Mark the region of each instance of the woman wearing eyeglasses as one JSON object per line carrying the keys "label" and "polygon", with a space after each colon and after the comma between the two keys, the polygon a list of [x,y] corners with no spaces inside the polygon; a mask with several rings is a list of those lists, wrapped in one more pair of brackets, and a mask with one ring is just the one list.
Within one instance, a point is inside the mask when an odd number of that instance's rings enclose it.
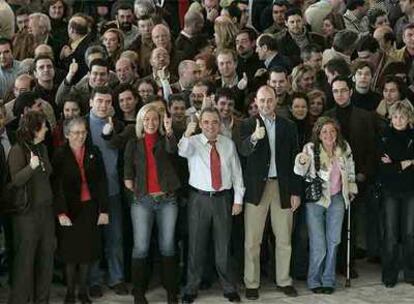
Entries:
{"label": "woman wearing eyeglasses", "polygon": [[87,277],[89,265],[100,257],[101,245],[99,226],[108,224],[108,215],[107,211],[108,199],[106,175],[101,154],[98,148],[86,142],[87,132],[86,122],[81,116],[65,122],[63,132],[68,142],[56,151],[53,161],[54,175],[52,180],[55,197],[54,201],[60,227],[58,235],[58,251],[61,258],[66,264],[67,291],[64,302],[66,304],[75,303],[76,278],[78,277],[78,297],[81,303],[91,303],[87,290]]}

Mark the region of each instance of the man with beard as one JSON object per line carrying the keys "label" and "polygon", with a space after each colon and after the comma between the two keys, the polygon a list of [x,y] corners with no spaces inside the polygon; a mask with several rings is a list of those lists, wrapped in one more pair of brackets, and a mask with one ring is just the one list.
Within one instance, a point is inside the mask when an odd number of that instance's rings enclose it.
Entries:
{"label": "man with beard", "polygon": [[257,70],[264,67],[258,56],[255,52],[255,46],[257,37],[256,33],[253,29],[249,28],[244,28],[237,34],[236,39],[236,48],[238,61],[237,70],[237,75],[243,75],[243,73],[246,73],[248,79],[251,83]]}
{"label": "man with beard", "polygon": [[194,120],[199,118],[199,115],[201,111],[203,105],[203,101],[207,98],[209,98],[213,92],[213,86],[209,81],[203,80],[196,83],[195,83],[191,92],[190,97],[190,103],[191,107],[186,110],[186,115],[191,117],[190,118]]}
{"label": "man with beard", "polygon": [[124,35],[124,47],[125,49],[129,48],[134,40],[138,37],[139,34],[138,27],[132,23],[134,23],[133,5],[127,2],[120,2],[117,6],[116,11],[115,22],[118,29],[121,30]]}
{"label": "man with beard", "polygon": [[289,3],[285,0],[275,0],[272,6],[272,14],[273,24],[267,28],[264,32],[265,33],[271,34],[275,34],[286,28],[285,23],[285,14],[289,7]]}

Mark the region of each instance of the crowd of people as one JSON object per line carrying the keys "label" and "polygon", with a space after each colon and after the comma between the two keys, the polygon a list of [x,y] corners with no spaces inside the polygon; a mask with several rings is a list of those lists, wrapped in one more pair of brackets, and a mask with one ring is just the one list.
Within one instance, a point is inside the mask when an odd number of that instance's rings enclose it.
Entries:
{"label": "crowd of people", "polygon": [[354,260],[360,257],[381,265],[381,280],[387,289],[397,285],[401,269],[406,283],[414,285],[414,25],[414,0],[387,1],[375,0],[167,0],[0,0],[0,226],[5,242],[0,246],[1,268],[5,269],[10,287],[8,304],[48,303],[54,273],[63,271],[66,288],[64,303],[91,303],[93,298],[103,297],[106,285],[122,297],[132,294],[135,304],[144,304],[151,276],[158,267],[167,303],[203,301],[197,294],[218,279],[229,302],[241,302],[240,287],[248,300],[258,300],[262,277],[267,276],[285,296],[298,296],[293,280],[305,280],[312,293],[329,295],[335,292],[337,273],[353,278],[359,277]]}

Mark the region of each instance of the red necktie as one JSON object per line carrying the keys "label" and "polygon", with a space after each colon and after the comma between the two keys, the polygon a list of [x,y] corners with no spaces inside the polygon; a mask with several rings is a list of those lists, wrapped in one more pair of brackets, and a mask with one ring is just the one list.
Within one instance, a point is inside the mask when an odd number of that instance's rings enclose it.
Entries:
{"label": "red necktie", "polygon": [[216,147],[216,141],[209,141],[210,145],[211,143],[210,160],[211,180],[212,186],[214,190],[219,191],[221,187],[222,183],[221,174],[221,170],[220,157]]}

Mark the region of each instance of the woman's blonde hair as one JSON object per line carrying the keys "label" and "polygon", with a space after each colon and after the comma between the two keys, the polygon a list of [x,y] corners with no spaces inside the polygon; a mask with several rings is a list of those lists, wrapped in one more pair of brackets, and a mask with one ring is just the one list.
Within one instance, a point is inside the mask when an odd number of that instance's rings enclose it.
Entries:
{"label": "woman's blonde hair", "polygon": [[142,139],[144,136],[144,124],[143,126],[144,119],[147,114],[147,113],[152,111],[156,113],[157,113],[159,120],[159,126],[158,130],[159,134],[164,135],[163,125],[163,121],[161,116],[159,112],[158,111],[156,106],[150,103],[148,104],[147,104],[142,107],[141,108],[137,114],[136,119],[136,125],[135,129],[136,131],[136,135],[138,139]]}
{"label": "woman's blonde hair", "polygon": [[389,109],[389,115],[390,119],[394,114],[399,114],[407,117],[409,125],[413,127],[414,121],[414,108],[412,104],[406,99],[403,99],[405,100],[395,102]]}
{"label": "woman's blonde hair", "polygon": [[301,65],[297,65],[292,71],[291,78],[292,76],[292,89],[294,92],[298,92],[302,91],[302,90],[299,83],[304,74],[308,72],[313,72],[311,73],[315,74],[314,70],[311,66],[304,64],[299,64]]}
{"label": "woman's blonde hair", "polygon": [[104,36],[107,33],[113,33],[117,35],[119,44],[119,48],[118,48],[117,52],[119,52],[118,56],[120,56],[124,48],[124,33],[120,30],[116,28],[111,28],[107,30],[106,30],[101,37],[101,41],[103,44]]}
{"label": "woman's blonde hair", "polygon": [[238,33],[238,29],[236,25],[233,23],[231,19],[225,16],[221,16],[217,18],[216,19],[214,23],[214,31],[218,38],[218,42],[217,49],[235,49],[235,43],[236,37]]}

